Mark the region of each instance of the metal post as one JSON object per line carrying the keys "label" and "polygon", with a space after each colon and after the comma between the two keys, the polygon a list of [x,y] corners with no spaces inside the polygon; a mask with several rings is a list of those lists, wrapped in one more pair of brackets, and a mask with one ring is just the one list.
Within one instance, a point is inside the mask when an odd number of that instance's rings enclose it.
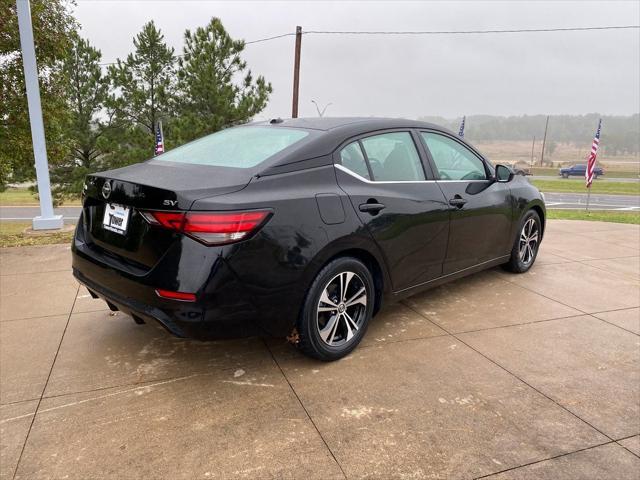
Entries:
{"label": "metal post", "polygon": [[54,215],[51,192],[43,122],[33,35],[29,0],[16,0],[20,38],[30,121],[40,204],[40,215],[33,218],[32,224],[33,230],[59,229],[63,227],[63,220],[62,215]]}
{"label": "metal post", "polygon": [[534,135],[533,140],[531,154],[530,166],[533,167],[534,163],[534,153],[536,137]]}
{"label": "metal post", "polygon": [[540,166],[543,166],[545,149],[549,120],[549,115],[547,115],[545,127],[541,157]]}
{"label": "metal post", "polygon": [[300,60],[301,49],[302,31],[302,27],[297,25],[296,30],[295,52],[294,63],[294,70],[293,89],[292,112],[292,118],[298,118],[298,108],[299,86]]}
{"label": "metal post", "polygon": [[586,205],[586,212],[589,213],[590,196],[591,192],[591,185],[589,185],[588,190],[587,200]]}

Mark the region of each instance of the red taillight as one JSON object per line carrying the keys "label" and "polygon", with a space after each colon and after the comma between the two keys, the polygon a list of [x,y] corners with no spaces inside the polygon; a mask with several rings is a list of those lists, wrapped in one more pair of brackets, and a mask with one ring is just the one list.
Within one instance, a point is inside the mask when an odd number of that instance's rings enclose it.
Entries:
{"label": "red taillight", "polygon": [[171,212],[155,211],[153,212],[141,212],[142,216],[151,224],[182,232],[208,245],[216,245],[229,243],[241,240],[258,229],[262,225],[269,215],[270,211],[222,212]]}
{"label": "red taillight", "polygon": [[175,300],[190,302],[196,302],[196,295],[193,293],[182,292],[172,291],[160,289],[156,289],[156,294],[160,297]]}

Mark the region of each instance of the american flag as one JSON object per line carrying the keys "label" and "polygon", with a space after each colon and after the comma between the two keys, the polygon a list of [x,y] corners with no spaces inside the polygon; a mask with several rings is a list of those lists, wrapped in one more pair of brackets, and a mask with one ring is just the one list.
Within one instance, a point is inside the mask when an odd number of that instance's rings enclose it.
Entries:
{"label": "american flag", "polygon": [[165,149],[164,148],[164,142],[162,128],[160,122],[158,122],[156,129],[156,137],[154,154],[157,155],[164,153]]}
{"label": "american flag", "polygon": [[465,121],[466,117],[464,115],[463,117],[460,126],[458,136],[459,134],[459,137],[463,138],[464,136]]}
{"label": "american flag", "polygon": [[589,188],[593,181],[597,155],[600,140],[601,128],[601,120],[600,118],[598,125],[596,133],[592,144],[591,151],[588,158],[587,168],[585,172],[586,187]]}

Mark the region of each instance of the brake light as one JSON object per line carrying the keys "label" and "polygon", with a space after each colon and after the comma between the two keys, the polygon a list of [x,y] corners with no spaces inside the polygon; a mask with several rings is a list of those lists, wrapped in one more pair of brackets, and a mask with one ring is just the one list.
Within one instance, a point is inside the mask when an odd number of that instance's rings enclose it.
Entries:
{"label": "brake light", "polygon": [[196,302],[196,295],[193,293],[182,292],[172,291],[160,289],[156,289],[156,294],[160,297],[175,300],[190,302]]}
{"label": "brake light", "polygon": [[234,242],[244,239],[259,229],[270,215],[270,211],[260,211],[230,212],[166,212],[162,211],[140,212],[148,223],[184,233],[199,241],[208,245],[220,245]]}

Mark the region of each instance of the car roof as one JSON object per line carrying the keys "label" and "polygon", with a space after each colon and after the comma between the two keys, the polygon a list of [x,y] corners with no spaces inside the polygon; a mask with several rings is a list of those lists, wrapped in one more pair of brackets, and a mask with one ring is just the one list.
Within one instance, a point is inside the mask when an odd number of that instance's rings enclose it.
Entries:
{"label": "car roof", "polygon": [[[320,158],[328,156],[346,140],[366,133],[389,129],[404,128],[420,128],[436,130],[452,135],[456,135],[446,128],[427,122],[398,118],[362,117],[317,117],[315,118],[299,118],[275,119],[247,124],[247,126],[264,126],[276,128],[297,128],[307,130],[312,134],[308,141],[301,142],[300,146],[274,159],[262,168],[259,174],[266,175],[289,171],[293,164],[297,165],[294,169],[305,168],[303,164],[317,166],[328,162]],[[316,159],[316,161],[309,163],[305,161]]]}
{"label": "car roof", "polygon": [[434,128],[440,130],[446,130],[440,126],[422,121],[399,118],[371,117],[310,117],[308,118],[289,118],[283,119],[279,118],[261,122],[252,123],[252,125],[268,125],[276,127],[297,128],[325,131],[340,129],[351,130],[355,129],[362,130],[363,133],[367,131],[388,128]]}

